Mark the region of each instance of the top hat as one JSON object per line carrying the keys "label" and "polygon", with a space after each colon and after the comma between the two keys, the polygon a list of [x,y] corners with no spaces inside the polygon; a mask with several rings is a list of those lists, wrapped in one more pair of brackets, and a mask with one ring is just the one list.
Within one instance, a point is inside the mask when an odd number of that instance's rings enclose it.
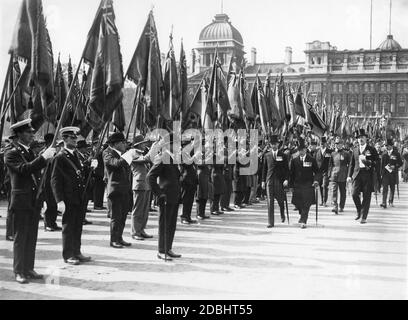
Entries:
{"label": "top hat", "polygon": [[386,146],[394,146],[394,142],[392,138],[388,139],[386,141]]}
{"label": "top hat", "polygon": [[306,143],[304,139],[299,139],[298,144],[298,150],[305,149],[306,147]]}
{"label": "top hat", "polygon": [[322,138],[321,136],[321,143],[327,143],[327,138],[323,136]]}
{"label": "top hat", "polygon": [[270,143],[273,144],[279,143],[279,139],[277,135],[272,135],[270,139]]}
{"label": "top hat", "polygon": [[122,142],[126,141],[126,139],[122,132],[116,132],[109,136],[109,137],[107,141],[108,144],[113,144],[118,142]]}
{"label": "top hat", "polygon": [[368,137],[364,129],[358,129],[356,132],[356,137],[358,138],[362,136]]}

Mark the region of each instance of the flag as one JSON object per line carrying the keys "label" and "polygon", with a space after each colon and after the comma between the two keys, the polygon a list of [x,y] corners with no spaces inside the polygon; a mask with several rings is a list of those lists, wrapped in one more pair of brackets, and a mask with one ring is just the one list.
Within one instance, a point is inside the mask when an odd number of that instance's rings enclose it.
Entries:
{"label": "flag", "polygon": [[316,111],[314,109],[312,105],[311,106],[309,102],[306,102],[306,106],[305,110],[306,114],[306,119],[307,123],[311,126],[311,131],[316,135],[320,137],[322,137],[326,131],[327,130],[327,126],[323,121]]}
{"label": "flag", "polygon": [[[122,102],[123,75],[122,60],[120,49],[118,32],[115,23],[115,16],[112,4],[112,0],[102,0],[100,8],[102,15],[100,21],[98,44],[96,54],[93,63],[89,103],[87,112],[86,119],[95,131],[101,131],[107,121],[111,120],[114,110],[120,106]],[[88,56],[83,56],[84,60],[88,62],[92,67],[92,62]],[[89,53],[86,49],[83,53],[87,54]],[[86,48],[93,47],[87,44]]]}
{"label": "flag", "polygon": [[114,126],[117,132],[123,132],[125,128],[126,124],[124,109],[122,102],[119,107],[114,110],[112,117],[112,123]]}
{"label": "flag", "polygon": [[187,92],[188,88],[187,75],[187,63],[186,56],[183,45],[183,40],[181,43],[180,55],[179,68],[179,82],[180,98],[180,102],[179,102],[182,115],[186,114],[187,110],[187,103],[188,103],[187,99],[188,95]]}
{"label": "flag", "polygon": [[291,91],[289,87],[288,90],[286,97],[287,99],[287,104],[290,115],[290,120],[288,124],[288,129],[293,128],[297,123],[297,116],[295,112],[295,104],[293,96]]}
{"label": "flag", "polygon": [[161,68],[161,56],[158,41],[157,31],[154,20],[153,13],[152,10],[149,14],[147,22],[140,38],[126,75],[129,79],[142,88],[142,92],[146,103],[144,113],[145,124],[149,127],[157,125],[157,118],[161,111],[162,105],[162,94],[163,86]]}
{"label": "flag", "polygon": [[240,76],[237,72],[236,64],[233,63],[231,58],[230,66],[227,78],[228,80],[228,84],[227,88],[230,107],[230,111],[228,112],[228,116],[232,119],[242,119],[243,115],[242,103],[243,103],[240,93]]}
{"label": "flag", "polygon": [[[51,42],[44,18],[42,0],[23,0],[21,5],[13,35],[9,53],[23,60],[30,69],[27,81],[21,81],[20,85],[26,87],[22,89],[30,92],[31,100],[26,101],[26,107],[31,110],[29,116],[33,121],[32,125],[37,129],[41,126],[44,120],[44,116],[50,119],[54,116],[55,106],[51,105],[54,99],[53,80],[54,77],[53,72],[53,55]],[[34,104],[34,100],[36,108],[31,108]],[[27,87],[32,88],[37,87],[37,89],[31,89]]]}
{"label": "flag", "polygon": [[254,108],[251,102],[251,98],[248,90],[247,89],[247,84],[243,70],[241,70],[240,75],[240,99],[242,102],[242,107],[244,116],[247,123],[255,120],[256,115],[254,111]]}
{"label": "flag", "polygon": [[273,129],[274,130],[278,129],[282,124],[283,120],[279,112],[276,102],[273,89],[271,85],[270,77],[268,76],[266,79],[264,89],[266,105],[267,111],[269,115],[270,122]]}
{"label": "flag", "polygon": [[302,91],[301,90],[301,86],[299,85],[296,95],[295,100],[295,106],[294,104],[295,109],[295,113],[300,116],[304,118],[306,117],[305,113],[305,109],[303,101]]}
{"label": "flag", "polygon": [[199,85],[196,90],[195,94],[189,107],[183,118],[182,126],[183,130],[187,128],[191,124],[193,124],[193,127],[198,127],[199,121],[200,123],[201,115],[206,113],[202,110],[205,110],[205,102],[206,104],[205,96],[203,100],[203,90],[205,90],[206,82],[206,74],[202,79]]}
{"label": "flag", "polygon": [[[219,126],[226,129],[227,125],[227,115],[231,108],[229,101],[227,89],[227,80],[222,69],[222,66],[218,58],[218,53],[216,53],[214,60],[216,66],[215,70],[214,85],[214,91],[212,91],[214,103],[217,107],[217,121]],[[211,91],[211,84],[210,89]]]}
{"label": "flag", "polygon": [[258,74],[257,74],[252,93],[251,98],[251,102],[254,107],[255,111],[255,112],[259,117],[259,121],[261,125],[261,129],[266,136],[269,132],[269,124],[270,122],[269,115],[266,108],[265,96],[260,78],[259,78]]}
{"label": "flag", "polygon": [[164,87],[164,103],[163,108],[161,114],[163,118],[167,121],[177,120],[179,118],[180,108],[180,93],[178,76],[177,71],[177,67],[172,39],[172,35],[170,35],[170,46],[169,51],[166,58],[164,69],[164,79],[163,83]]}
{"label": "flag", "polygon": [[[63,74],[62,67],[60,60],[60,56],[59,54],[55,73],[54,90],[56,99],[57,111],[57,117],[58,118],[51,122],[55,125],[55,120],[60,119],[62,111],[65,101],[67,97],[67,92],[66,85]],[[65,125],[64,123],[63,126]]]}

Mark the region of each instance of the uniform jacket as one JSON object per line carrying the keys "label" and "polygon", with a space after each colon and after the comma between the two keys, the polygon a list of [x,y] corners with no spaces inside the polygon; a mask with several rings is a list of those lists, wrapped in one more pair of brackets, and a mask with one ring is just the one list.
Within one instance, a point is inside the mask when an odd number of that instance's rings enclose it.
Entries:
{"label": "uniform jacket", "polygon": [[210,194],[212,190],[209,189],[211,189],[210,182],[210,170],[208,165],[203,164],[201,165],[197,165],[198,186],[197,189],[197,198],[200,199],[208,199],[212,196]]}
{"label": "uniform jacket", "polygon": [[340,150],[342,151],[334,151],[331,155],[330,161],[329,162],[328,175],[330,179],[330,181],[337,182],[345,182],[347,179],[348,173],[348,169],[350,164],[351,156],[349,152],[344,150]]}
{"label": "uniform jacket", "polygon": [[51,182],[51,186],[56,202],[64,201],[66,205],[80,205],[84,197],[85,179],[85,170],[80,161],[76,151],[73,156],[67,149],[62,149],[56,156],[53,161],[52,165]]}
{"label": "uniform jacket", "polygon": [[267,183],[272,181],[272,179],[278,179],[282,184],[285,180],[289,180],[289,163],[287,158],[283,151],[279,150],[277,152],[276,160],[273,156],[272,152],[267,153],[264,158],[264,162],[262,166],[263,172],[262,177],[262,181]]}
{"label": "uniform jacket", "polygon": [[167,203],[174,204],[179,203],[181,192],[180,176],[180,172],[177,165],[173,164],[168,164],[158,163],[153,165],[153,166],[148,173],[147,180],[154,195],[159,196],[163,194],[167,195]]}
{"label": "uniform jacket", "polygon": [[181,184],[183,188],[192,188],[196,189],[198,184],[197,167],[193,164],[182,164],[180,167],[181,180]]}
{"label": "uniform jacket", "polygon": [[18,145],[5,151],[5,163],[7,167],[11,185],[11,194],[9,206],[10,210],[30,210],[41,207],[41,201],[36,201],[37,192],[41,177],[41,169],[45,168],[47,164],[46,160],[41,156],[35,158],[33,153],[31,150],[27,151],[24,147]]}
{"label": "uniform jacket", "polygon": [[[366,162],[365,160],[366,169],[363,170],[369,170],[371,174],[375,175],[375,168],[376,164],[379,159],[379,156],[375,148],[367,144],[365,149],[364,149],[362,153],[366,156]],[[348,177],[353,177],[351,178],[355,179],[359,173],[361,169],[359,164],[360,148],[361,147],[358,147],[354,148],[352,153],[351,160],[348,173]]]}
{"label": "uniform jacket", "polygon": [[212,166],[211,173],[212,181],[214,188],[214,194],[221,194],[225,193],[226,188],[225,181],[223,173],[224,165],[220,164],[215,164]]}
{"label": "uniform jacket", "polygon": [[130,182],[131,171],[130,167],[126,161],[114,150],[109,146],[103,153],[103,158],[105,167],[107,182],[107,186],[108,198],[120,194],[129,194],[131,191],[131,180]]}

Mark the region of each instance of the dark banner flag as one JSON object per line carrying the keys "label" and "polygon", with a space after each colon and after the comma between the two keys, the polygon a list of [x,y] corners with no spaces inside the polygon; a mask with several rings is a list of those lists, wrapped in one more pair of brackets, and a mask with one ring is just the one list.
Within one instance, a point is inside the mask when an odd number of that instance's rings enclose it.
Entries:
{"label": "dark banner flag", "polygon": [[163,83],[164,87],[164,103],[163,108],[161,114],[163,118],[167,121],[177,120],[179,118],[179,114],[181,110],[180,105],[180,93],[178,76],[177,69],[177,64],[175,58],[174,48],[172,40],[172,35],[170,35],[170,46],[169,51],[166,58],[164,69],[164,79]]}
{"label": "dark banner flag", "polygon": [[161,56],[158,41],[157,32],[152,11],[151,11],[145,26],[126,74],[127,77],[136,84],[141,87],[142,94],[145,98],[145,102],[144,119],[147,126],[151,128],[157,125],[157,118],[161,111],[163,98],[162,96],[163,84],[161,66]]}
{"label": "dark banner flag", "polygon": [[[101,6],[97,9],[103,13],[96,15],[100,22],[99,29],[94,22],[90,34],[99,30],[99,35],[97,48],[95,56],[93,60],[92,78],[91,82],[89,103],[87,112],[86,119],[95,131],[101,131],[106,123],[112,119],[113,112],[121,105],[123,96],[122,89],[124,84],[122,62],[122,57],[120,52],[119,37],[115,22],[115,16],[112,4],[112,0],[102,0]],[[83,56],[84,60],[92,65],[92,56],[86,56],[93,51],[89,49],[95,46],[87,43]],[[93,41],[95,38],[93,34],[88,36],[89,41]]]}
{"label": "dark banner flag", "polygon": [[180,56],[179,67],[179,79],[180,99],[180,103],[181,113],[182,115],[186,114],[187,110],[187,105],[188,101],[187,100],[188,96],[187,91],[188,91],[187,72],[188,74],[187,68],[187,64],[186,55],[184,49],[183,42],[181,42]]}
{"label": "dark banner flag", "polygon": [[23,60],[30,69],[28,78],[20,82],[21,89],[29,93],[29,98],[23,103],[27,109],[25,116],[30,116],[33,121],[32,125],[36,130],[42,125],[44,118],[51,119],[55,116],[55,106],[53,103],[54,97],[53,80],[54,76],[53,71],[53,55],[51,42],[44,18],[42,0],[23,0],[21,5],[10,48],[9,53]]}

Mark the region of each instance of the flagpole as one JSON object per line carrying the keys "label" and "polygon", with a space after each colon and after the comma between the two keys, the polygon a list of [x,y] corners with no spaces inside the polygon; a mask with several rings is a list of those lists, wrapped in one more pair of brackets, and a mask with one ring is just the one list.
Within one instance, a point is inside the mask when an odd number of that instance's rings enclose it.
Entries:
{"label": "flagpole", "polygon": [[75,109],[72,121],[71,122],[71,126],[73,126],[75,122],[75,117],[77,116],[79,105],[80,102],[84,91],[87,80],[87,76],[85,72],[84,75],[81,86],[79,97],[77,102],[76,103]]}
{"label": "flagpole", "polygon": [[[13,56],[14,55],[10,54],[10,61],[8,66],[6,75],[1,95],[0,102],[0,112],[2,113],[4,101],[6,96],[7,88],[10,77],[10,73],[12,72]],[[4,126],[4,122],[5,118],[3,117],[1,118],[0,129],[0,142],[2,141]]]}

